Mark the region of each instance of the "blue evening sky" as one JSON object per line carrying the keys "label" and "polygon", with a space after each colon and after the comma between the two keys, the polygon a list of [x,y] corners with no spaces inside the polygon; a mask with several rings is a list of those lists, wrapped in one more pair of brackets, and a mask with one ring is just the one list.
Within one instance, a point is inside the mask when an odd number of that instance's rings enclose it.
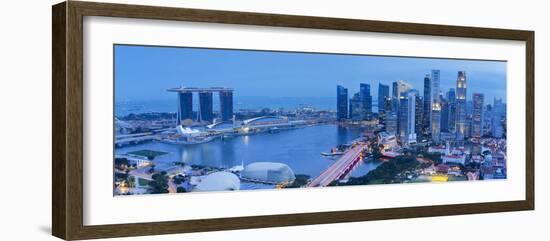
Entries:
{"label": "blue evening sky", "polygon": [[131,101],[170,100],[175,98],[175,94],[165,91],[169,88],[182,86],[193,87],[233,87],[235,96],[260,97],[335,97],[337,84],[345,86],[349,89],[350,96],[359,90],[359,83],[371,83],[371,94],[376,101],[379,82],[389,85],[391,94],[391,82],[399,80],[405,80],[422,93],[424,76],[433,69],[441,69],[441,89],[445,92],[456,85],[457,71],[464,69],[467,73],[468,99],[471,100],[471,94],[475,92],[485,93],[485,103],[492,103],[494,97],[506,99],[506,62],[420,58],[390,57],[376,56],[259,51],[164,47],[115,45],[115,101]]}

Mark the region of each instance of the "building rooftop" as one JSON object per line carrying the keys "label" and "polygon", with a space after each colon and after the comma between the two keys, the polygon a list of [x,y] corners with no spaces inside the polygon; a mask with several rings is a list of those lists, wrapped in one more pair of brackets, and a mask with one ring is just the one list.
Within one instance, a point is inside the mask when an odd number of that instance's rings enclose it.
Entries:
{"label": "building rooftop", "polygon": [[233,89],[232,88],[218,87],[200,88],[196,87],[179,87],[175,88],[171,88],[166,91],[173,92],[212,92],[229,91],[233,91]]}
{"label": "building rooftop", "polygon": [[242,178],[252,181],[277,184],[280,183],[292,183],[295,179],[295,175],[291,168],[286,165],[282,163],[268,162],[255,162],[246,166],[241,174]]}
{"label": "building rooftop", "polygon": [[238,177],[234,174],[229,172],[219,171],[221,172],[215,172],[208,175],[199,183],[198,183],[196,187],[196,191],[232,191],[240,189],[240,181]]}

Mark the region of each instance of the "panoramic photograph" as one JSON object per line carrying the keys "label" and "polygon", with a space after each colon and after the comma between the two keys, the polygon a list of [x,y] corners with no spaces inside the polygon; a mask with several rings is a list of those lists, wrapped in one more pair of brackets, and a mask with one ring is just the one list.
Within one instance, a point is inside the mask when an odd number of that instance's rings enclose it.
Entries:
{"label": "panoramic photograph", "polygon": [[114,112],[113,195],[131,195],[328,187],[364,185],[444,183],[462,181],[493,181],[507,178],[507,160],[506,149],[507,61],[341,54],[131,45],[116,44],[114,48]]}

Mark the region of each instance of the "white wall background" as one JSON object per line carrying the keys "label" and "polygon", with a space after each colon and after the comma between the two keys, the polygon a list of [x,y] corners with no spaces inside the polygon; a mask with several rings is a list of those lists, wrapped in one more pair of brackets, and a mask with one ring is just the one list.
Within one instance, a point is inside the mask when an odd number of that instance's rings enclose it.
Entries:
{"label": "white wall background", "polygon": [[[261,229],[158,236],[155,240],[264,240],[339,240],[346,239],[369,240],[421,240],[437,238],[448,240],[519,240],[523,239],[540,240],[548,239],[547,224],[550,219],[550,179],[545,172],[550,169],[550,161],[543,155],[546,145],[544,136],[550,134],[546,119],[550,114],[545,105],[543,90],[550,88],[548,81],[550,74],[544,68],[550,65],[550,29],[547,23],[550,19],[544,1],[474,1],[466,0],[445,2],[434,0],[398,1],[390,0],[369,2],[358,0],[321,1],[317,0],[280,0],[276,1],[248,0],[143,1],[135,0],[126,2],[165,4],[185,7],[307,15],[459,25],[536,30],[536,98],[538,103],[536,113],[536,149],[540,151],[536,155],[536,211],[383,221]],[[51,203],[50,185],[51,169],[51,5],[59,1],[34,0],[30,1],[5,1],[0,11],[0,101],[0,149],[2,192],[0,200],[0,240],[57,240],[50,235]],[[121,238],[121,240],[151,240],[153,237]]]}

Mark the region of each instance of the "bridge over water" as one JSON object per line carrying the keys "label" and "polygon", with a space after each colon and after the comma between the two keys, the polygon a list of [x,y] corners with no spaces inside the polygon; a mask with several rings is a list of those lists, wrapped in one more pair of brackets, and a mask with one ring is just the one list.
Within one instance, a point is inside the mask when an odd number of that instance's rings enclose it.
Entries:
{"label": "bridge over water", "polygon": [[362,152],[369,147],[368,143],[359,143],[354,146],[322,173],[308,184],[308,187],[323,187],[327,186],[334,181],[340,179],[344,177],[352,171],[362,160]]}

